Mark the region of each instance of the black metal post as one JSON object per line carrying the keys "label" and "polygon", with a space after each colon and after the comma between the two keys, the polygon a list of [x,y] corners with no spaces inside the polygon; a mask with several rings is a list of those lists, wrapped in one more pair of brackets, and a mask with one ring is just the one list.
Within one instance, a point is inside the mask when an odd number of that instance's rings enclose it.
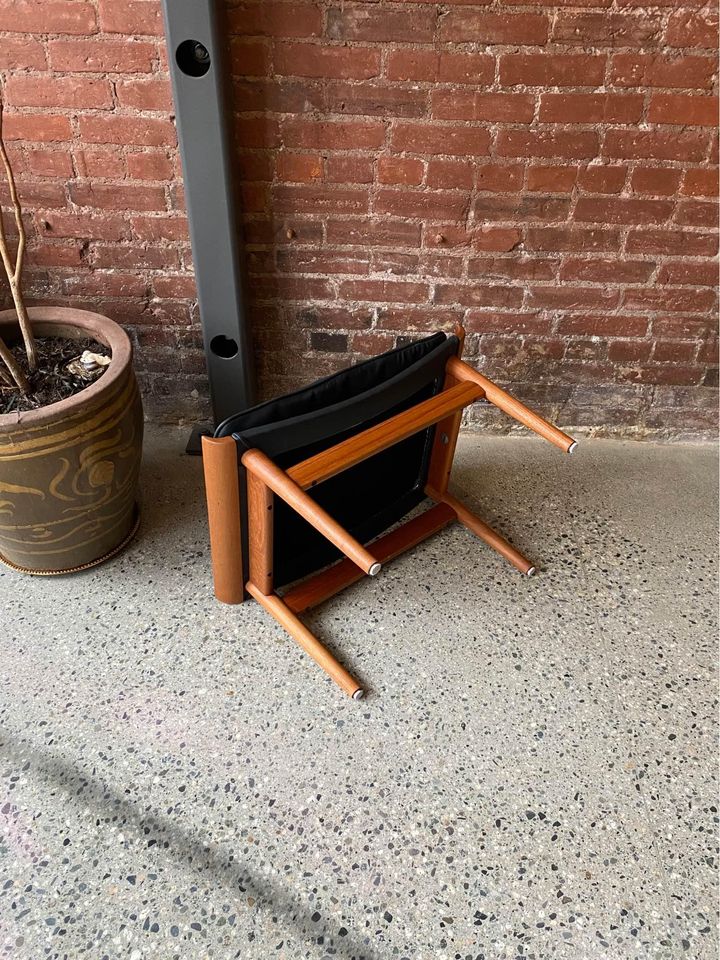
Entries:
{"label": "black metal post", "polygon": [[216,424],[254,401],[254,382],[250,334],[247,327],[242,282],[242,254],[238,208],[233,185],[231,139],[228,128],[225,88],[226,75],[225,44],[219,26],[221,0],[162,0],[169,61],[183,169],[195,274],[214,417]]}

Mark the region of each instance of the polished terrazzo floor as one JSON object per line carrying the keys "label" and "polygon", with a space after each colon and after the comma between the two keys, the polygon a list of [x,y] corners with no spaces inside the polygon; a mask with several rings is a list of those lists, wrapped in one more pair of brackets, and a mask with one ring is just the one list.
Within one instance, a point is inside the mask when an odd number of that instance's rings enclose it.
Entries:
{"label": "polished terrazzo floor", "polygon": [[142,535],[125,554],[103,568],[65,580],[29,579],[0,570],[0,957],[15,960],[354,958],[399,960],[717,958],[716,450],[587,440],[571,458],[536,440],[463,436],[454,488],[539,564],[539,576],[526,580],[461,528],[453,527],[322,607],[309,621],[368,686],[368,698],[356,703],[343,696],[254,603],[230,609],[211,596],[200,461],[181,456],[185,433],[151,430],[147,438]]}

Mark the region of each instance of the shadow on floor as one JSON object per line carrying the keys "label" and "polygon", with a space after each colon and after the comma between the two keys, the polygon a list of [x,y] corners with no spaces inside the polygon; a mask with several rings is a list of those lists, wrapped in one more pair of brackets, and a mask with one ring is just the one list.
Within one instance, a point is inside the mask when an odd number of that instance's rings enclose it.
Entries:
{"label": "shadow on floor", "polygon": [[322,918],[313,923],[312,936],[306,932],[304,914],[308,908],[285,892],[273,887],[271,881],[260,877],[246,867],[232,862],[233,852],[205,842],[202,836],[183,829],[179,824],[168,818],[141,808],[109,785],[93,779],[64,759],[48,754],[43,756],[30,747],[21,748],[7,731],[0,733],[0,754],[28,775],[28,757],[37,774],[71,798],[79,798],[100,818],[111,819],[118,816],[134,827],[140,836],[163,836],[162,849],[178,863],[190,867],[198,873],[208,872],[232,893],[253,897],[256,901],[256,908],[267,912],[295,928],[294,933],[298,939],[314,946],[322,945],[322,950],[344,960],[380,960],[379,955],[366,945],[358,945],[350,932],[342,936],[329,928]]}

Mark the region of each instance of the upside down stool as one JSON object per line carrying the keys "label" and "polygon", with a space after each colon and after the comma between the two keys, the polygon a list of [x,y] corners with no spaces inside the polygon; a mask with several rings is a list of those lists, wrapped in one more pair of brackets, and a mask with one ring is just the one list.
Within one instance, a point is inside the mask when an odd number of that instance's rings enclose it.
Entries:
{"label": "upside down stool", "polygon": [[[359,700],[365,692],[358,682],[303,624],[300,615],[366,575],[377,576],[382,565],[456,520],[491,546],[526,576],[536,572],[532,563],[447,491],[463,408],[483,398],[569,454],[578,443],[461,360],[464,330],[457,326],[454,336],[438,333],[363,362],[303,388],[229,417],[202,443],[215,595],[219,601],[236,605],[250,596],[262,605],[349,696]],[[435,505],[399,526],[395,525],[427,498]]]}

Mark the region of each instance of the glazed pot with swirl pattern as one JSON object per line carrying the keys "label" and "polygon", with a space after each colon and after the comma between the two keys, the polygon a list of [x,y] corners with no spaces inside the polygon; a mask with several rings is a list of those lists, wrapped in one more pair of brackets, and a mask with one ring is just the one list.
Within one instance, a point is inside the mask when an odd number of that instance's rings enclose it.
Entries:
{"label": "glazed pot with swirl pattern", "polygon": [[[73,396],[35,410],[0,414],[0,560],[24,572],[45,575],[67,573],[93,566],[118,552],[132,537],[139,521],[136,499],[142,446],[143,426],[142,403],[132,365],[132,348],[128,336],[118,324],[103,315],[83,310],[58,307],[30,307],[28,311],[36,337],[56,336],[82,340],[91,337],[111,350],[111,362],[100,377]],[[11,344],[19,338],[15,310],[0,311],[0,336]]]}

